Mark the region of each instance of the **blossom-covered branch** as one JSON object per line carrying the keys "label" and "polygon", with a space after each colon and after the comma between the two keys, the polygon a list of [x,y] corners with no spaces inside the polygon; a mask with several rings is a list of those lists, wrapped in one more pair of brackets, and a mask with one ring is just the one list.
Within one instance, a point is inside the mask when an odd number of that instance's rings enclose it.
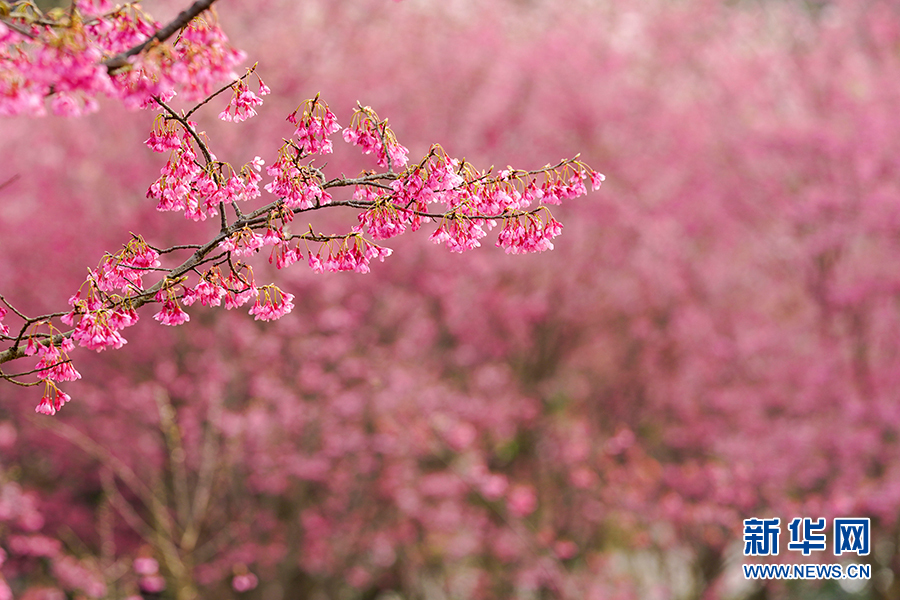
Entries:
{"label": "blossom-covered branch", "polygon": [[197,0],[190,7],[183,11],[167,25],[159,29],[145,41],[109,59],[105,60],[104,64],[111,73],[118,69],[128,65],[128,59],[144,51],[153,43],[163,42],[185,26],[194,18],[210,8],[217,0]]}
{"label": "blossom-covered branch", "polygon": [[[162,304],[153,319],[173,327],[191,319],[183,307],[196,303],[233,309],[252,302],[249,312],[258,320],[275,320],[293,310],[293,295],[272,284],[259,285],[249,258],[269,247],[268,261],[281,270],[305,258],[313,272],[369,271],[372,259],[384,260],[393,250],[375,243],[437,222],[429,238],[457,253],[476,248],[491,229],[500,224],[497,244],[509,253],[538,252],[554,248],[552,240],[562,232],[562,225],[552,217],[549,206],[587,193],[586,181],[598,189],[604,177],[574,157],[534,170],[479,170],[465,160],[453,159],[436,143],[418,163],[409,164],[407,151],[391,128],[369,107],[358,104],[341,138],[374,158],[383,171],[366,171],[357,177],[326,178],[315,157],[333,152],[332,135],[342,130],[335,115],[318,94],[300,106],[286,118],[294,127],[293,137],[284,141],[266,172],[273,180],[260,189],[264,159],[258,156],[240,168],[218,159],[209,146],[209,139],[189,117],[199,108],[230,89],[232,97],[218,118],[235,123],[253,117],[269,90],[252,68],[231,83],[209,94],[188,112],[178,112],[165,102],[166,93],[152,96],[159,109],[146,145],[170,157],[147,192],[159,211],[179,212],[194,222],[218,216],[220,231],[205,244],[156,249],[137,234],[116,254],[106,254],[71,299],[69,313],[30,318],[15,310],[25,324],[16,336],[0,330],[11,346],[0,354],[0,364],[26,356],[39,356],[35,370],[46,389],[36,411],[53,415],[70,399],[56,384],[80,378],[69,357],[76,344],[97,351],[121,347],[127,342],[120,332],[138,322],[138,309],[149,303]],[[315,231],[311,224],[298,232],[292,229],[296,215],[328,208],[356,210],[358,223],[347,231],[330,234]],[[264,190],[273,198],[246,214],[239,206],[262,197]],[[161,257],[191,251],[179,264],[163,266]],[[353,188],[352,194],[336,200],[331,193],[339,188]],[[0,373],[0,378],[26,385],[19,377]],[[251,75],[257,78],[256,92],[248,86]],[[54,325],[55,318],[70,329]]]}
{"label": "blossom-covered branch", "polygon": [[[97,98],[103,96],[117,98],[130,108],[153,106],[153,97],[171,98],[177,91],[189,100],[197,100],[210,94],[217,82],[235,78],[234,68],[246,58],[243,53],[231,47],[226,37],[207,11],[215,0],[198,0],[166,26],[153,21],[136,2],[114,7],[108,0],[75,0],[69,11],[51,11],[44,15],[32,2],[13,2],[0,24],[0,115],[44,115],[46,97],[54,115],[75,116],[97,111]],[[163,43],[177,33],[173,43]]]}

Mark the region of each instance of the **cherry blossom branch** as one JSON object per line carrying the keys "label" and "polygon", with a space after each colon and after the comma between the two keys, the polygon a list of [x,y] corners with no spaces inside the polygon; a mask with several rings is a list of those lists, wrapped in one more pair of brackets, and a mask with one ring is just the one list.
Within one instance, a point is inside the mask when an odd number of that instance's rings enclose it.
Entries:
{"label": "cherry blossom branch", "polygon": [[[205,138],[187,117],[229,88],[234,92],[228,107],[218,115],[224,121],[240,121],[254,116],[262,100],[247,87],[247,80],[256,68],[211,93],[187,113],[176,112],[159,93],[150,97],[161,109],[146,143],[157,152],[170,152],[170,158],[146,196],[159,202],[158,211],[181,211],[193,221],[219,216],[220,231],[203,245],[176,245],[164,251],[193,250],[178,266],[161,267],[161,252],[136,235],[117,254],[106,254],[69,302],[73,310],[29,320],[15,311],[26,322],[8,349],[0,353],[0,364],[36,353],[40,359],[35,369],[46,387],[38,412],[53,414],[70,399],[55,383],[80,378],[67,356],[75,343],[96,351],[121,347],[126,341],[118,332],[138,321],[137,310],[149,302],[163,305],[153,318],[167,326],[184,324],[190,318],[180,305],[200,304],[235,308],[255,299],[249,312],[257,319],[274,320],[293,310],[293,297],[273,284],[257,285],[252,265],[233,259],[254,254],[267,245],[273,247],[268,260],[281,270],[303,257],[300,242],[305,242],[309,266],[316,272],[352,270],[366,274],[372,259],[384,260],[392,251],[370,240],[386,240],[430,222],[439,223],[430,238],[458,253],[477,247],[487,231],[503,221],[497,244],[509,253],[538,252],[554,248],[551,240],[563,231],[546,206],[587,193],[585,178],[597,189],[604,178],[574,157],[533,170],[478,171],[467,161],[453,159],[436,143],[419,163],[408,166],[408,150],[399,144],[393,131],[371,108],[358,103],[349,127],[342,131],[344,141],[372,155],[384,172],[370,171],[356,177],[326,178],[323,167],[313,165],[314,156],[333,152],[330,135],[340,130],[336,117],[318,95],[304,103],[286,119],[296,126],[293,139],[285,140],[267,174],[274,178],[264,189],[276,198],[245,215],[237,204],[259,197],[263,160],[257,157],[239,169],[215,158]],[[359,223],[345,233],[326,234],[312,230],[293,234],[289,229],[294,218],[302,213],[336,207],[355,209]],[[335,200],[327,190],[354,187],[352,199]],[[162,276],[147,287],[141,278],[156,272]],[[72,329],[60,331],[50,321],[57,317]],[[235,219],[230,224],[225,212],[226,203],[234,209]],[[187,512],[182,497],[179,512],[183,523]],[[259,95],[270,93],[260,78]],[[42,323],[50,327],[50,332],[34,331]],[[433,203],[445,204],[441,211],[429,208]],[[199,278],[196,284],[187,283],[190,276]],[[198,162],[196,147],[204,159]]]}
{"label": "cherry blossom branch", "polygon": [[164,249],[160,249],[150,246],[155,251],[160,254],[165,254],[173,252],[180,250],[191,249],[198,249],[203,246],[199,244],[184,244],[182,245],[177,245],[169,247]]}
{"label": "cherry blossom branch", "polygon": [[20,382],[15,379],[24,376],[37,373],[45,369],[51,369],[63,364],[72,363],[71,359],[66,359],[42,368],[36,368],[29,371],[11,374],[7,374],[0,372],[0,378],[10,381],[12,383],[25,387],[29,387],[39,385],[42,381],[30,382]]}
{"label": "cherry blossom branch", "polygon": [[163,28],[158,30],[147,40],[103,62],[110,73],[128,65],[128,59],[142,52],[155,42],[163,42],[186,25],[196,16],[209,9],[216,0],[198,0],[188,8],[180,13],[176,18]]}
{"label": "cherry blossom branch", "polygon": [[0,293],[0,301],[4,304],[15,314],[23,320],[28,321],[29,319],[24,314],[19,311]]}
{"label": "cherry blossom branch", "polygon": [[215,98],[229,89],[233,89],[239,82],[244,81],[252,74],[254,73],[258,66],[258,62],[251,67],[247,69],[247,73],[239,78],[223,86],[198,103],[183,115],[185,120],[189,119],[191,115]]}
{"label": "cherry blossom branch", "polygon": [[[268,216],[263,220],[262,215],[268,215],[285,202],[281,199],[264,206],[244,218],[239,218],[203,246],[187,245],[168,250],[197,248],[193,255],[177,267],[166,271],[166,276],[151,287],[138,295],[123,300],[119,305],[126,301],[132,309],[137,309],[149,302],[165,285],[206,262],[207,257],[227,238],[246,227],[258,227],[268,222]],[[442,213],[435,213],[415,210],[411,211],[413,215],[435,219],[457,218],[474,220],[504,219],[530,215],[546,208],[541,207],[530,211],[501,213],[486,215],[468,215],[460,213],[455,209]],[[396,179],[397,175],[387,173],[383,174],[371,174],[360,178],[333,180],[327,183],[323,187],[346,187],[351,185],[370,184],[380,179]],[[375,201],[340,201],[322,205],[291,209],[291,215],[330,207],[345,206],[355,208],[371,208],[376,205]],[[303,239],[316,242],[325,242],[349,237],[345,235],[327,236],[310,232],[293,236],[289,239]],[[159,104],[186,128],[194,139],[205,149],[199,135],[170,108],[162,103]],[[24,351],[18,349],[14,348],[0,353],[0,364],[26,355]],[[16,314],[26,320],[26,326],[35,322],[61,316],[67,313],[55,313],[31,319],[30,320],[16,310]],[[540,174],[572,163],[574,159],[562,160],[557,166],[528,171],[527,174]],[[58,343],[71,335],[71,331],[51,337],[51,343]],[[23,332],[16,338],[18,343],[24,336],[25,326]]]}
{"label": "cherry blossom branch", "polygon": [[[44,116],[48,107],[59,116],[74,116],[99,110],[98,96],[116,97],[131,109],[146,106],[154,95],[168,99],[180,91],[185,99],[194,101],[209,94],[212,85],[233,77],[234,69],[246,56],[228,44],[227,38],[214,21],[196,18],[216,0],[202,0],[193,4],[165,27],[158,28],[152,18],[130,3],[104,14],[95,14],[93,2],[71,3],[68,11],[43,14],[30,2],[14,2],[0,19],[0,52],[4,57],[4,75],[0,84],[0,114]],[[160,45],[181,29],[175,44]],[[139,52],[144,54],[139,61],[131,61]]]}
{"label": "cherry blossom branch", "polygon": [[158,96],[154,96],[153,100],[168,113],[170,119],[174,120],[180,123],[188,134],[194,139],[204,156],[207,165],[213,162],[211,154],[207,146],[200,136],[186,117],[179,115],[175,110],[170,107]]}

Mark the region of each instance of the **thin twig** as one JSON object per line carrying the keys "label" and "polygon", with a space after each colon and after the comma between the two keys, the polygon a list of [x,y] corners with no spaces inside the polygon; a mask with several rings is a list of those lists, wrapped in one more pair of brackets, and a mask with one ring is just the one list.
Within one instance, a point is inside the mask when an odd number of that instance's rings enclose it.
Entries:
{"label": "thin twig", "polygon": [[206,98],[197,104],[184,115],[185,119],[187,119],[196,111],[220,94],[233,87],[237,83],[249,77],[256,69],[257,65],[255,65],[249,69],[246,74],[241,77],[230,82],[211,94]]}
{"label": "thin twig", "polygon": [[190,124],[186,118],[178,114],[175,110],[170,107],[157,96],[152,96],[159,106],[169,113],[170,117],[182,124],[195,140],[200,148],[206,160],[207,165],[211,164],[213,161],[211,154],[203,141],[198,134]]}
{"label": "thin twig", "polygon": [[[4,374],[0,373],[0,378],[6,379],[16,377],[20,377],[51,369],[62,364],[71,363],[72,361],[71,359],[67,359],[47,366],[33,369],[29,371],[11,374]],[[41,382],[40,381],[28,385],[34,385]]]}
{"label": "thin twig", "polygon": [[195,250],[200,248],[203,246],[200,244],[192,244],[178,245],[174,246],[164,249],[159,249],[152,246],[148,244],[148,246],[159,254],[165,254],[181,250],[191,249]]}
{"label": "thin twig", "polygon": [[15,174],[0,185],[0,190],[1,190],[10,185],[20,178],[20,174]]}

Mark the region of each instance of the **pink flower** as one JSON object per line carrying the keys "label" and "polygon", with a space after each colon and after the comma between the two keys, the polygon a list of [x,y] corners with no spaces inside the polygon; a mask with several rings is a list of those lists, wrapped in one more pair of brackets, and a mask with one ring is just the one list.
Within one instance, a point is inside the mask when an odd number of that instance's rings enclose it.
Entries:
{"label": "pink flower", "polygon": [[179,306],[176,300],[172,299],[168,299],[163,304],[163,308],[152,317],[163,325],[172,326],[180,325],[190,320],[190,316]]}
{"label": "pink flower", "polygon": [[[81,378],[81,375],[75,370],[70,361],[66,352],[74,347],[70,339],[65,339],[61,345],[62,351],[51,342],[46,346],[42,345],[38,345],[37,351],[40,356],[40,360],[35,368],[40,370],[40,377],[44,379],[51,379],[55,381],[73,381]],[[26,355],[33,342],[33,338],[30,338],[29,344],[26,348]]]}
{"label": "pink flower", "polygon": [[225,308],[229,310],[243,306],[245,304],[253,298],[258,296],[259,290],[252,284],[248,287],[243,283],[239,281],[235,281],[234,284],[246,288],[239,292],[235,292],[230,289],[226,291],[225,300]]}
{"label": "pink flower", "polygon": [[243,592],[251,590],[257,587],[258,583],[258,578],[253,573],[247,573],[234,576],[232,583],[233,589],[238,592]]}
{"label": "pink flower", "polygon": [[54,415],[61,409],[63,405],[71,400],[70,396],[58,389],[54,383],[48,380],[45,389],[45,393],[35,411],[40,414],[50,415]]}
{"label": "pink flower", "polygon": [[124,323],[131,320],[123,315],[119,318],[110,318],[119,313],[106,310],[100,310],[83,314],[71,337],[82,346],[99,352],[111,347],[116,349],[120,348],[127,342],[116,330],[125,327]]}
{"label": "pink flower", "polygon": [[503,228],[500,232],[496,245],[505,248],[506,253],[517,254],[531,252],[540,252],[553,249],[553,244],[551,240],[562,233],[562,225],[551,216],[546,224],[542,223],[539,218],[529,214],[524,224],[517,218],[505,219]]}
{"label": "pink flower", "polygon": [[360,231],[364,230],[369,232],[373,239],[379,240],[388,239],[400,235],[406,231],[406,222],[410,217],[410,212],[393,206],[376,205],[370,209],[358,214],[359,226]]}
{"label": "pink flower", "polygon": [[342,135],[345,142],[360,147],[365,154],[375,153],[378,165],[385,168],[389,166],[403,168],[408,164],[408,149],[399,144],[392,130],[386,126],[386,121],[380,122],[375,112],[369,107],[359,106],[355,113],[350,127],[344,129]]}
{"label": "pink flower", "polygon": [[[251,91],[249,89],[244,81],[240,81],[233,86],[232,85],[233,93],[230,103],[219,115],[219,119],[229,122],[240,122],[253,117],[257,114],[255,108],[261,106],[263,102],[261,98]],[[261,91],[264,86],[261,83]]]}
{"label": "pink flower", "polygon": [[[263,293],[258,297],[256,302],[249,312],[257,320],[269,321],[277,319],[291,312],[293,305],[292,301],[294,297],[292,294],[283,292],[274,286],[266,286],[260,289]],[[264,299],[261,303],[260,296]]]}
{"label": "pink flower", "polygon": [[155,152],[164,152],[173,150],[182,146],[182,140],[179,135],[174,121],[165,121],[161,115],[157,117],[151,130],[150,136],[144,143]]}
{"label": "pink flower", "polygon": [[226,294],[226,290],[219,285],[203,278],[192,290],[186,290],[182,300],[183,305],[191,306],[198,299],[203,306],[211,307],[220,305],[222,297]]}
{"label": "pink flower", "polygon": [[138,321],[139,317],[135,310],[130,308],[126,310],[120,308],[110,313],[108,317],[108,321],[111,326],[120,330],[133,325]]}
{"label": "pink flower", "polygon": [[370,272],[369,263],[374,257],[382,261],[393,253],[391,249],[375,245],[359,237],[351,237],[340,247],[336,250],[330,249],[327,259],[322,259],[320,255],[309,256],[309,264],[313,271],[318,273],[325,272],[332,272],[355,271],[361,273],[366,273]]}
{"label": "pink flower", "polygon": [[[333,142],[327,137],[341,129],[335,116],[318,95],[313,99],[309,100],[287,117],[287,120],[296,126],[294,134],[298,139],[297,146],[302,154],[324,154],[333,152]],[[299,119],[296,115],[303,109]]]}
{"label": "pink flower", "polygon": [[237,256],[250,256],[258,249],[265,245],[266,241],[265,237],[261,234],[257,233],[246,227],[234,232],[232,235],[220,242],[219,246],[222,250],[233,253]]}
{"label": "pink flower", "polygon": [[436,243],[445,243],[451,251],[461,253],[481,246],[479,240],[485,236],[484,226],[487,222],[482,219],[470,219],[459,217],[452,217],[444,220],[429,238]]}
{"label": "pink flower", "polygon": [[531,486],[525,485],[521,485],[513,488],[508,495],[507,500],[507,507],[512,514],[518,517],[524,517],[534,512],[537,506],[537,498],[534,490]]}
{"label": "pink flower", "polygon": [[314,273],[322,273],[325,271],[324,267],[323,262],[320,255],[315,255],[315,256],[310,253],[308,256],[308,262],[311,269]]}
{"label": "pink flower", "polygon": [[152,575],[158,572],[159,566],[158,562],[155,559],[147,557],[137,557],[133,562],[134,571],[141,575]]}
{"label": "pink flower", "polygon": [[306,167],[298,168],[294,163],[298,155],[297,150],[289,146],[283,146],[279,153],[279,157],[272,166],[267,168],[267,174],[274,177],[274,181],[266,185],[265,189],[271,193],[283,199],[287,207],[304,210],[330,203],[332,198],[320,185],[320,182],[312,170]]}
{"label": "pink flower", "polygon": [[159,575],[147,575],[140,578],[139,585],[140,589],[144,592],[156,594],[162,591],[166,588],[166,583],[164,578]]}
{"label": "pink flower", "polygon": [[123,250],[114,255],[107,254],[97,269],[91,272],[90,277],[96,284],[98,289],[107,292],[121,290],[133,292],[137,289],[142,289],[142,276],[147,273],[146,269],[151,269],[160,266],[159,254],[147,245],[142,238],[138,237],[130,242]]}
{"label": "pink flower", "polygon": [[286,242],[284,243],[276,244],[273,248],[269,258],[269,263],[275,263],[278,269],[285,268],[302,259],[302,254],[298,245],[291,249]]}

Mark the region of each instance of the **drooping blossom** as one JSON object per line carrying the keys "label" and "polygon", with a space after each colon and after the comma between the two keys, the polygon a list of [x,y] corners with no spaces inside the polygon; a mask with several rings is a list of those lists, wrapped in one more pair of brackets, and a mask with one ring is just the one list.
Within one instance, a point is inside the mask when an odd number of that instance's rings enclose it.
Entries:
{"label": "drooping blossom", "polygon": [[190,316],[180,307],[171,290],[160,290],[156,295],[157,302],[162,302],[162,309],[155,314],[153,318],[163,325],[172,326],[180,325],[190,320]]}
{"label": "drooping blossom", "polygon": [[50,380],[46,380],[45,387],[45,392],[40,402],[35,409],[36,413],[48,415],[54,415],[61,409],[63,405],[70,401],[71,397],[67,394],[63,392]]}
{"label": "drooping blossom", "polygon": [[379,121],[377,114],[368,106],[359,105],[354,113],[350,126],[344,129],[342,134],[344,141],[352,145],[359,146],[365,154],[375,153],[377,165],[385,168],[390,167],[404,168],[408,162],[408,149],[399,144],[394,133],[387,125],[387,121]]}
{"label": "drooping blossom", "polygon": [[286,206],[290,208],[306,210],[320,205],[329,204],[332,199],[331,195],[322,188],[319,176],[309,168],[297,166],[298,149],[286,144],[280,149],[278,159],[266,171],[275,180],[265,186],[266,190],[284,200]]}
{"label": "drooping blossom", "polygon": [[256,301],[254,305],[249,312],[257,320],[269,321],[277,319],[291,312],[293,308],[293,294],[282,291],[278,287],[270,285],[259,288]]}
{"label": "drooping blossom", "polygon": [[317,96],[307,101],[287,117],[288,121],[296,126],[294,133],[297,139],[297,148],[301,154],[329,154],[333,152],[333,144],[329,136],[341,129],[336,117],[324,102]]}
{"label": "drooping blossom", "polygon": [[258,95],[251,91],[244,80],[240,80],[232,86],[233,94],[228,106],[218,115],[218,119],[229,122],[241,122],[247,119],[251,118],[257,114],[255,109],[263,104],[262,100]]}
{"label": "drooping blossom", "polygon": [[545,224],[537,217],[530,215],[527,217],[506,219],[498,237],[496,245],[505,249],[506,253],[516,254],[532,252],[541,252],[553,249],[553,239],[562,233],[562,225],[550,216]]}

